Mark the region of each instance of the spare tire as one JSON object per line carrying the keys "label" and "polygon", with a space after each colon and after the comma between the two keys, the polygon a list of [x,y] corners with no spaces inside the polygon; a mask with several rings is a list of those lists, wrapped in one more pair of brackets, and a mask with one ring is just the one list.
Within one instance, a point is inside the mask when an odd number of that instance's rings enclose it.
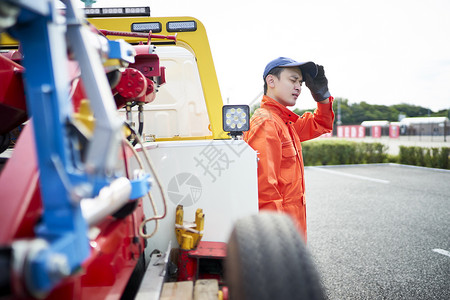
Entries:
{"label": "spare tire", "polygon": [[225,268],[226,280],[230,293],[230,300],[253,300],[316,299],[326,299],[318,274],[307,250],[304,242],[292,220],[287,215],[272,213],[262,213],[260,214],[243,218],[237,221],[230,237],[227,249],[227,258]]}

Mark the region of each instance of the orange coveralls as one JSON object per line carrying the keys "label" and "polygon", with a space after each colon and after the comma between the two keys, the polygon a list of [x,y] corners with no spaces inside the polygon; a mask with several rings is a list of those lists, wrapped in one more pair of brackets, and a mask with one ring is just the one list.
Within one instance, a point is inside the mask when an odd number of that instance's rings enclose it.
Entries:
{"label": "orange coveralls", "polygon": [[268,96],[263,96],[260,108],[256,110],[250,121],[250,130],[244,133],[244,139],[258,154],[258,194],[260,210],[270,210],[290,214],[306,241],[306,210],[304,192],[305,188],[304,175],[304,167],[302,153],[301,142],[315,138],[332,130],[334,115],[332,108],[332,100],[326,104],[317,103],[317,108],[314,113],[307,112],[300,117]]}

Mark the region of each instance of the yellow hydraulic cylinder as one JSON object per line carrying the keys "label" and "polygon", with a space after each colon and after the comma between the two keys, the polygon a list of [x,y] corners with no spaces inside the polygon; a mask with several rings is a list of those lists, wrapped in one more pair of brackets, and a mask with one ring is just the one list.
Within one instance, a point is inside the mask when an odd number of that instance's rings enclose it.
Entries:
{"label": "yellow hydraulic cylinder", "polygon": [[182,205],[178,205],[176,209],[175,231],[178,243],[183,250],[190,250],[196,248],[201,239],[203,235],[204,225],[204,218],[205,216],[202,209],[196,209],[195,222],[193,223],[187,223],[183,221],[184,213]]}

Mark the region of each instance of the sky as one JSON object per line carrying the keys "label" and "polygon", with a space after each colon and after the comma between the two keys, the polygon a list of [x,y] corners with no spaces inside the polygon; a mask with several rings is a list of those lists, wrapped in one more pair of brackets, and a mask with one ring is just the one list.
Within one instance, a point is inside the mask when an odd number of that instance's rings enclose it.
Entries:
{"label": "sky", "polygon": [[[150,6],[152,16],[193,16],[205,25],[224,103],[237,104],[249,104],[261,95],[263,86],[262,74],[265,66],[271,60],[280,56],[287,56],[299,61],[311,61],[324,66],[329,83],[329,90],[333,96],[348,99],[349,103],[357,103],[364,101],[370,104],[391,105],[405,103],[426,107],[434,111],[450,108],[450,17],[450,0],[379,0],[375,1],[353,0],[261,0],[257,1],[165,0],[99,0],[93,7],[136,6]],[[305,86],[295,106],[301,109],[313,108],[316,104]]]}

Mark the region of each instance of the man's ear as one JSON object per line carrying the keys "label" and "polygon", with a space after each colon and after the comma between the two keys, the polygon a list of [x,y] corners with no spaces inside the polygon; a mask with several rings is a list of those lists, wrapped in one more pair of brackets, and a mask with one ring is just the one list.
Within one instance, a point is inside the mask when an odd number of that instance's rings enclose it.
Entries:
{"label": "man's ear", "polygon": [[274,88],[275,86],[275,79],[274,75],[270,74],[268,76],[267,74],[266,80],[267,86],[271,88]]}

